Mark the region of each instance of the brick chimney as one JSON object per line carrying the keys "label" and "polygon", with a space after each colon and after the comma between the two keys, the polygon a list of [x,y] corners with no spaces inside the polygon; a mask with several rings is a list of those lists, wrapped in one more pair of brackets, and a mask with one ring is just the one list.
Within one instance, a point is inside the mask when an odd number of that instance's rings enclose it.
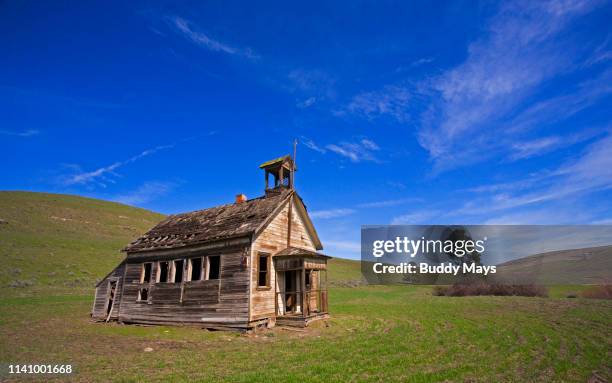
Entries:
{"label": "brick chimney", "polygon": [[247,200],[247,196],[244,194],[237,194],[235,199],[235,203],[238,204],[245,202]]}

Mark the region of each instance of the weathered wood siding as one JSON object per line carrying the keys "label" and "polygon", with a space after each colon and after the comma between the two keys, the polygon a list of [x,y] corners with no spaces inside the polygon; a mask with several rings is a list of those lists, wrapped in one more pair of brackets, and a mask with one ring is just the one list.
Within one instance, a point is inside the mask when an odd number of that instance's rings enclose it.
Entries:
{"label": "weathered wood siding", "polygon": [[307,269],[319,270],[323,270],[327,269],[327,260],[325,259],[319,259],[315,258],[307,257],[304,260],[304,267]]}
{"label": "weathered wood siding", "polygon": [[125,263],[121,263],[108,275],[99,284],[96,288],[95,293],[94,303],[92,311],[92,318],[99,319],[107,320],[107,306],[109,290],[109,281],[116,280],[117,284],[115,296],[115,303],[110,318],[114,320],[118,318],[120,307],[121,297],[121,293],[123,282],[123,276],[125,269]]}
{"label": "weathered wood siding", "polygon": [[[275,297],[276,275],[274,262],[271,262],[270,279],[270,288],[266,289],[258,288],[257,263],[257,256],[259,252],[267,253],[272,255],[288,247],[289,209],[289,204],[286,205],[259,235],[255,239],[252,246],[250,265],[252,265],[251,270],[251,284],[250,317],[251,321],[275,316]],[[314,251],[316,251],[313,240],[305,228],[303,220],[295,207],[296,201],[292,200],[293,205],[291,215],[292,219],[291,224],[291,229],[290,246],[298,247]]]}
{"label": "weathered wood siding", "polygon": [[[208,325],[212,326],[219,325],[233,327],[246,327],[248,323],[248,303],[249,271],[242,262],[243,256],[249,256],[249,247],[230,250],[226,249],[212,252],[170,256],[167,252],[161,257],[155,259],[147,258],[147,262],[153,261],[152,274],[152,282],[148,284],[141,284],[140,279],[143,260],[128,258],[121,310],[119,320],[130,323],[171,323]],[[177,283],[155,283],[155,276],[157,275],[158,261],[163,261],[190,258],[207,255],[220,255],[220,278],[215,280],[206,280]],[[149,298],[147,302],[138,301],[139,288],[149,287]]]}

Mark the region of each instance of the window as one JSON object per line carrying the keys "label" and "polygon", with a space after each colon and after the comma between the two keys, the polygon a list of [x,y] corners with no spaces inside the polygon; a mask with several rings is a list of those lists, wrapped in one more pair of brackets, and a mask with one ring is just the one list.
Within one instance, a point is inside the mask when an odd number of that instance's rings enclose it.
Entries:
{"label": "window", "polygon": [[193,258],[189,259],[188,270],[187,281],[198,281],[202,279],[202,266],[203,266],[201,257],[197,257],[199,258]]}
{"label": "window", "polygon": [[269,262],[270,258],[269,254],[259,253],[258,256],[258,270],[257,268],[258,274],[258,287],[269,287],[270,283],[269,282]]}
{"label": "window", "polygon": [[138,301],[147,301],[148,299],[148,288],[140,288],[138,294]]}
{"label": "window", "polygon": [[179,283],[183,281],[183,274],[185,261],[181,259],[182,260],[177,260],[173,261],[173,277],[172,282],[177,283]]}
{"label": "window", "polygon": [[207,278],[205,279],[212,280],[219,279],[220,277],[220,256],[208,256],[207,259]]}
{"label": "window", "polygon": [[157,281],[159,283],[167,283],[169,280],[169,274],[170,265],[168,261],[160,261],[158,266]]}
{"label": "window", "polygon": [[144,263],[142,266],[141,276],[140,281],[140,283],[148,283],[151,281],[152,267],[152,263]]}

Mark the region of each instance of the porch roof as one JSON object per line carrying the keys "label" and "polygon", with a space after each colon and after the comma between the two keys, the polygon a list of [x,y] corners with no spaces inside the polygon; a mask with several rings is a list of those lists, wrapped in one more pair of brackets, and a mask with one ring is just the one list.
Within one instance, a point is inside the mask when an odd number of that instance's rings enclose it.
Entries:
{"label": "porch roof", "polygon": [[333,257],[311,250],[290,246],[275,254],[274,257],[307,257],[318,258],[329,259]]}

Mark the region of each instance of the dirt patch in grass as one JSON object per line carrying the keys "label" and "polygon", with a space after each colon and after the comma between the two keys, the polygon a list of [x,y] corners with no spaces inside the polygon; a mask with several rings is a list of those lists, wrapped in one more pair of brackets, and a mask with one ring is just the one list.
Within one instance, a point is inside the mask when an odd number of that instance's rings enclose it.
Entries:
{"label": "dirt patch in grass", "polygon": [[500,284],[476,283],[470,284],[455,284],[451,286],[436,286],[433,291],[433,294],[437,296],[452,296],[456,297],[465,296],[515,296],[538,297],[547,297],[548,293],[545,287],[536,285]]}

